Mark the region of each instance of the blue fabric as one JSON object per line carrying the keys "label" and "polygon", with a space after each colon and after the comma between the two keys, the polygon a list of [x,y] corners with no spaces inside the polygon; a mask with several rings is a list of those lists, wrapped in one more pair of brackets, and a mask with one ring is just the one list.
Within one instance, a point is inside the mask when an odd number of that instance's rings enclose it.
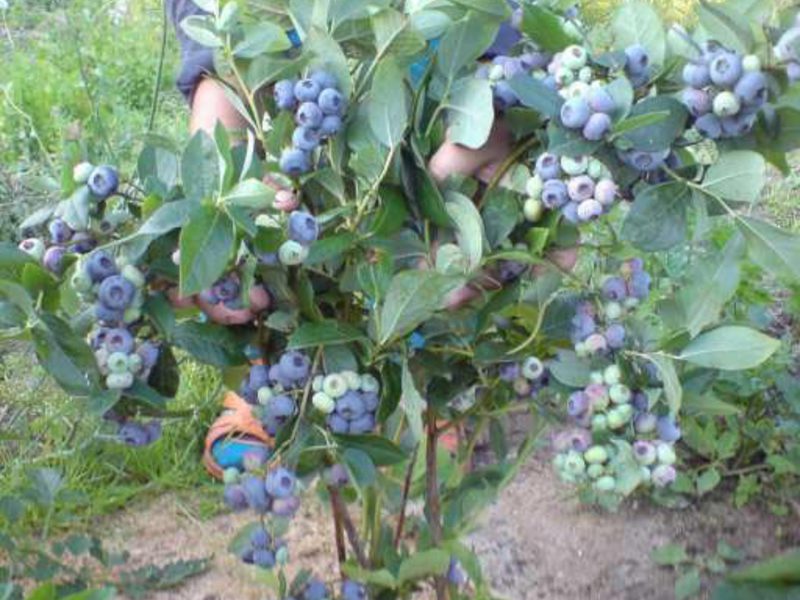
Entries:
{"label": "blue fabric", "polygon": [[266,446],[262,443],[254,440],[250,441],[239,439],[220,439],[213,444],[211,451],[213,457],[216,462],[222,469],[233,468],[244,470],[244,457],[246,453],[258,449],[265,450]]}
{"label": "blue fabric", "polygon": [[413,86],[417,86],[421,80],[431,61],[434,53],[438,47],[440,42],[440,38],[436,38],[429,41],[426,54],[408,67]]}

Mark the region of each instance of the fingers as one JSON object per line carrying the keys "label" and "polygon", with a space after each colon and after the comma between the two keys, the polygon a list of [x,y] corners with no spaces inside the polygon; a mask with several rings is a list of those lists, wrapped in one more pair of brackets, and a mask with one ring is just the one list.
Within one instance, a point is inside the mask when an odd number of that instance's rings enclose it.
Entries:
{"label": "fingers", "polygon": [[180,296],[179,291],[177,287],[172,287],[167,290],[167,297],[173,307],[177,309],[187,309],[195,306],[195,296],[184,297]]}
{"label": "fingers", "polygon": [[[578,246],[552,249],[546,255],[557,267],[563,271],[572,271],[577,263],[578,255]],[[533,269],[534,275],[540,276],[546,272],[548,268],[547,265],[536,265]]]}
{"label": "fingers", "polygon": [[436,181],[442,182],[451,175],[458,174],[466,176],[472,176],[478,173],[483,168],[494,163],[500,163],[510,153],[512,140],[510,132],[502,121],[496,121],[489,138],[483,146],[477,149],[472,149],[447,141],[439,148],[429,162],[429,170]]}
{"label": "fingers", "polygon": [[229,308],[222,303],[215,304],[211,304],[198,297],[196,303],[212,322],[224,325],[242,325],[248,323],[254,319],[254,314],[249,308],[239,309],[233,309]]}

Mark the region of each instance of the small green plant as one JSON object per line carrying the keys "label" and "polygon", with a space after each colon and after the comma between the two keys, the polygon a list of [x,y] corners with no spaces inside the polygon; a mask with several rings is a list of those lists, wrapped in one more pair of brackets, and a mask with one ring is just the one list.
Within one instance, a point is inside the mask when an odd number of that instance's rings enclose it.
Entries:
{"label": "small green plant", "polygon": [[683,544],[670,543],[657,548],[652,552],[651,557],[654,562],[660,566],[673,568],[676,574],[676,580],[674,590],[676,600],[683,600],[696,597],[702,592],[702,580],[707,577],[717,578],[728,571],[731,565],[740,563],[745,557],[742,552],[724,541],[718,541],[714,554],[706,555],[697,554],[690,555]]}

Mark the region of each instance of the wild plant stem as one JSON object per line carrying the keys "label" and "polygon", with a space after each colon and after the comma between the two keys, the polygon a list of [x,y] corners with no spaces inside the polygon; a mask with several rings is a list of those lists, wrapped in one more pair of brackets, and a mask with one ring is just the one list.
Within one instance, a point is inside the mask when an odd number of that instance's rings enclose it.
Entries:
{"label": "wild plant stem", "polygon": [[329,486],[329,491],[334,514],[338,514],[339,520],[348,538],[348,540],[360,566],[363,568],[369,568],[369,564],[365,554],[356,528],[350,516],[338,490]]}
{"label": "wild plant stem", "polygon": [[151,109],[148,121],[147,131],[149,132],[153,130],[158,107],[158,102],[160,94],[161,78],[162,80],[167,40],[167,35],[168,25],[166,1],[162,6],[162,32],[160,53],[155,80]]}
{"label": "wild plant stem", "polygon": [[[426,514],[433,546],[440,546],[442,539],[442,529],[437,460],[438,434],[435,412],[429,408],[427,415],[426,475]],[[446,580],[441,576],[435,576],[434,581],[437,600],[448,600],[449,595]]]}
{"label": "wild plant stem", "polygon": [[331,508],[333,515],[335,540],[337,551],[337,555],[341,576],[344,577],[343,566],[347,559],[343,528],[341,517],[335,497],[339,492],[334,488],[330,486],[328,488],[330,499]]}
{"label": "wild plant stem", "polygon": [[406,517],[406,510],[414,468],[419,450],[419,444],[413,450],[408,467],[405,474],[402,497],[401,505],[394,538],[394,548],[398,550],[403,533]]}

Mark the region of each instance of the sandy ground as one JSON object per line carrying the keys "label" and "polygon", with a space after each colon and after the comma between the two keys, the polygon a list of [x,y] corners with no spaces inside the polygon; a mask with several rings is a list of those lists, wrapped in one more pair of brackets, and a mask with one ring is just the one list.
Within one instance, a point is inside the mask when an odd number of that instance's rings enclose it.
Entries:
{"label": "sandy ground", "polygon": [[[670,570],[657,567],[649,557],[654,548],[670,542],[684,542],[691,553],[709,553],[721,539],[744,550],[749,557],[760,557],[800,543],[800,525],[795,518],[779,520],[756,509],[735,510],[714,499],[682,511],[663,510],[645,502],[628,506],[614,515],[584,507],[569,496],[570,489],[558,482],[545,461],[533,460],[486,513],[478,530],[467,541],[476,549],[497,596],[509,600],[665,600],[673,598],[674,576]],[[131,551],[130,565],[214,555],[211,569],[177,589],[165,591],[152,596],[159,599],[223,600],[270,599],[270,592],[257,580],[257,570],[241,564],[225,548],[237,530],[253,518],[249,515],[221,515],[205,521],[194,516],[190,501],[167,495],[154,502],[131,509],[103,523],[103,531],[110,541]],[[292,555],[290,569],[301,567],[311,568],[318,574],[336,574],[332,528],[324,508],[311,496],[303,504],[287,538]]]}

